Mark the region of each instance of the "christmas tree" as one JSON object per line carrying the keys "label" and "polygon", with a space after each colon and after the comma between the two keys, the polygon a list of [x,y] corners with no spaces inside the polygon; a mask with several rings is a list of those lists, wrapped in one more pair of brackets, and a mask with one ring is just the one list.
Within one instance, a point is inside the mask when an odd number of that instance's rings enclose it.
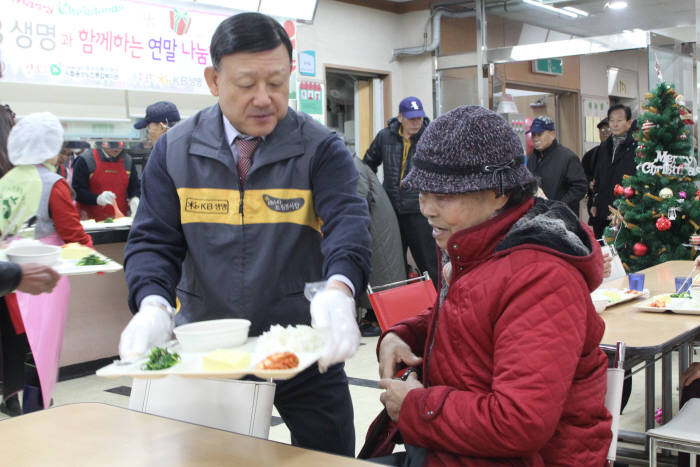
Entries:
{"label": "christmas tree", "polygon": [[693,249],[688,246],[690,237],[700,229],[700,192],[695,186],[698,170],[697,159],[691,153],[692,146],[686,124],[692,124],[692,117],[683,104],[683,97],[676,93],[673,87],[661,82],[653,92],[645,95],[646,103],[642,108],[644,112],[638,117],[642,127],[634,136],[638,143],[636,156],[638,162],[636,175],[625,175],[621,184],[614,188],[615,196],[612,225],[605,230],[606,240],[617,248],[623,264],[628,271],[633,272],[670,260],[689,260],[693,258]]}

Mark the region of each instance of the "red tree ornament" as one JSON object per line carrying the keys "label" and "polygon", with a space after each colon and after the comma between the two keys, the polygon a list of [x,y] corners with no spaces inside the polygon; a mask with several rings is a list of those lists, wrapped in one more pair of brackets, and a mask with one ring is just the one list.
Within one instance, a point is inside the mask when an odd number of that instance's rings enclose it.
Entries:
{"label": "red tree ornament", "polygon": [[[616,184],[614,188],[614,195],[617,197],[621,196],[624,194],[624,190],[625,190],[623,186],[619,184]],[[700,190],[697,191],[700,193]]]}
{"label": "red tree ornament", "polygon": [[634,244],[633,249],[633,254],[637,256],[645,256],[647,253],[648,249],[646,245],[640,242],[638,242]]}
{"label": "red tree ornament", "polygon": [[694,198],[696,201],[700,201],[700,190],[698,190],[695,195]]}
{"label": "red tree ornament", "polygon": [[635,189],[629,186],[624,188],[623,193],[626,199],[627,198],[628,199],[634,196],[635,194]]}
{"label": "red tree ornament", "polygon": [[667,217],[663,216],[661,216],[656,222],[656,228],[660,231],[665,231],[670,229],[672,224],[672,222]]}

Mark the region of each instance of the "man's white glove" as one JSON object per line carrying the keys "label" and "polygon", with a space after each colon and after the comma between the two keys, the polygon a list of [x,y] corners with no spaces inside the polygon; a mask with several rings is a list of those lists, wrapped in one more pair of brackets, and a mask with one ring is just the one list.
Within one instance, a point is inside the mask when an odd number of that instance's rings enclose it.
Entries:
{"label": "man's white glove", "polygon": [[139,310],[132,318],[120,336],[119,350],[120,358],[124,361],[132,361],[145,355],[150,348],[156,346],[162,346],[171,339],[174,326],[173,316],[168,307],[158,300],[153,300],[150,296],[143,299],[140,305]]}
{"label": "man's white glove", "polygon": [[131,217],[135,216],[136,211],[139,205],[139,198],[137,197],[132,197],[129,201],[129,205],[130,215]]}
{"label": "man's white glove", "polygon": [[320,372],[324,373],[330,365],[344,361],[356,354],[360,341],[360,331],[356,321],[355,301],[340,290],[334,289],[325,289],[316,293],[311,300],[310,309],[312,321],[312,326],[324,334],[324,346],[318,364]]}
{"label": "man's white glove", "polygon": [[116,197],[116,196],[113,192],[109,191],[105,191],[98,195],[98,196],[96,200],[97,205],[102,206],[110,205],[115,201]]}

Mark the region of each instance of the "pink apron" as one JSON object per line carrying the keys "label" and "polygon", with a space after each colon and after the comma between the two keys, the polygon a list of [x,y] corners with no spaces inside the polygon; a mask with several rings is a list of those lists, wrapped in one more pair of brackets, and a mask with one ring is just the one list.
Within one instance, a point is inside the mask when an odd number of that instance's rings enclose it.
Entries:
{"label": "pink apron", "polygon": [[[70,292],[70,284],[68,278],[64,276],[60,279],[52,292],[47,294],[33,295],[17,291],[17,298],[26,334],[34,359],[42,391],[44,408],[48,407],[57,382],[58,368],[65,324],[67,317]],[[64,243],[56,232],[39,240],[45,244],[60,245]]]}

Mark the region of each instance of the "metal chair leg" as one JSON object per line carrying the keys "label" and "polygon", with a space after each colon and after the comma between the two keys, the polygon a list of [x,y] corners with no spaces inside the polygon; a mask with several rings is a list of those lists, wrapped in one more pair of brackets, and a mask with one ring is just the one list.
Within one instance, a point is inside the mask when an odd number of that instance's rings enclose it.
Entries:
{"label": "metal chair leg", "polygon": [[657,446],[656,445],[656,441],[654,438],[650,438],[649,443],[649,467],[656,467],[657,465],[656,450]]}

